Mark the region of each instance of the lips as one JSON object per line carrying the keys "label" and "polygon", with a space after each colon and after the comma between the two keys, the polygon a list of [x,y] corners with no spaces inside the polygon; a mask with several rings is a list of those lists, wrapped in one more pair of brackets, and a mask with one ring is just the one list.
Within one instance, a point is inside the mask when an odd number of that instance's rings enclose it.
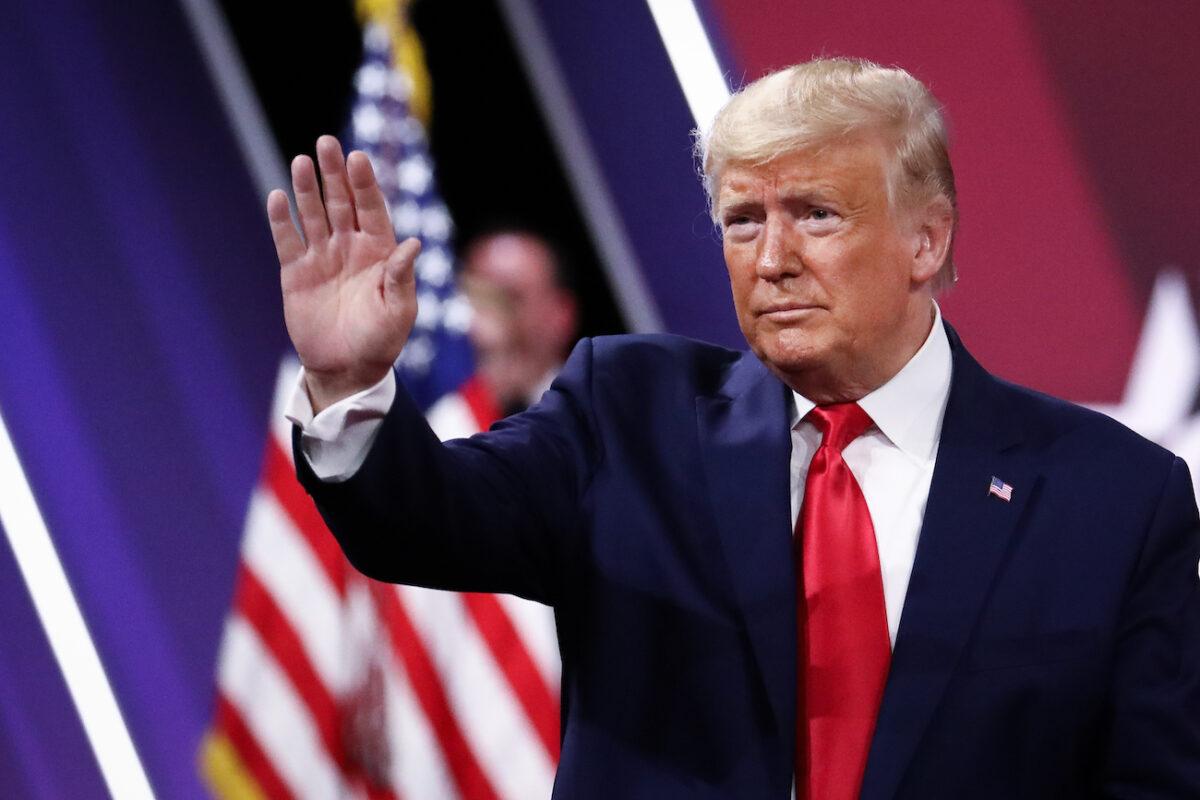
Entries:
{"label": "lips", "polygon": [[775,316],[798,315],[821,308],[820,306],[809,304],[791,302],[787,303],[777,303],[766,306],[756,312],[760,316]]}

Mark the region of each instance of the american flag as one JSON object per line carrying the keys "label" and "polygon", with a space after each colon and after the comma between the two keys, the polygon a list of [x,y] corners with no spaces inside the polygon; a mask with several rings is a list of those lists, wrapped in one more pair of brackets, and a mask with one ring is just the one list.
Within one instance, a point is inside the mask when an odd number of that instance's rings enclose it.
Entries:
{"label": "american flag", "polygon": [[990,482],[988,496],[995,496],[1006,502],[1010,502],[1012,498],[1013,487],[993,475]]}
{"label": "american flag", "polygon": [[[558,682],[560,671],[551,613],[544,607],[508,596],[445,593],[378,583],[363,577],[348,564],[293,474],[289,427],[282,413],[300,367],[290,358],[280,368],[263,472],[252,498],[246,522],[237,587],[218,662],[216,714],[201,755],[203,774],[217,797],[471,799],[549,797],[559,752]],[[466,333],[471,311],[454,286],[450,217],[437,192],[424,126],[410,108],[423,74],[411,67],[416,35],[397,18],[365,26],[363,64],[357,74],[350,143],[369,155],[387,199],[398,237],[420,236],[424,248],[416,264],[419,317],[396,369],[414,397],[425,406],[432,426],[444,438],[475,433],[495,419],[493,404],[474,377]],[[406,69],[396,68],[395,54],[407,48]]]}

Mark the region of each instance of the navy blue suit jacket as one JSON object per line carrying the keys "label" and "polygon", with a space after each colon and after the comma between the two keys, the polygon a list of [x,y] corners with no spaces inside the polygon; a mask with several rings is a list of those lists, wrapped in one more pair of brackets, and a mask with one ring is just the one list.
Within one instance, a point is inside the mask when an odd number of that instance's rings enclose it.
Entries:
{"label": "navy blue suit jacket", "polygon": [[[446,589],[513,593],[554,606],[563,660],[563,742],[554,798],[788,798],[792,774],[796,686],[796,601],[789,496],[789,391],[754,356],[674,337],[632,335],[583,341],[542,403],[470,440],[439,444],[408,397],[400,393],[362,469],[345,483],[321,483],[298,456],[299,473],[354,565],[375,578]],[[979,367],[951,330],[953,378],[930,494],[862,792],[869,800],[960,798],[1200,797],[1200,535],[1190,479],[1182,461],[1099,414],[1000,381]],[[993,475],[1013,486],[1011,503],[987,494]]]}

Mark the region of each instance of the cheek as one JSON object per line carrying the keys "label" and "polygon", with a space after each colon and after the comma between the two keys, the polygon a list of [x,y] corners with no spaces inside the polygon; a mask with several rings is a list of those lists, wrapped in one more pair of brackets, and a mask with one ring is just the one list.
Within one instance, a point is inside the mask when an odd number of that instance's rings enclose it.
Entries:
{"label": "cheek", "polygon": [[908,290],[909,282],[895,254],[884,248],[881,243],[868,243],[864,246],[846,248],[830,257],[828,263],[838,265],[835,269],[828,270],[828,288],[840,298],[842,302],[869,316],[888,313],[888,309],[896,304],[897,299],[902,302]]}

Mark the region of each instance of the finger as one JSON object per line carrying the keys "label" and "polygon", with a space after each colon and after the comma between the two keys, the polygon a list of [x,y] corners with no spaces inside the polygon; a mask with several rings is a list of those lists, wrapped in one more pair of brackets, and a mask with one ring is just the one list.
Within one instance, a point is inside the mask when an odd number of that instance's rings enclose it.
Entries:
{"label": "finger", "polygon": [[309,246],[323,244],[329,238],[329,228],[324,206],[320,196],[314,167],[311,159],[305,155],[299,155],[292,162],[292,170],[293,187],[302,230]]}
{"label": "finger", "polygon": [[317,155],[324,192],[325,207],[331,231],[353,231],[356,227],[356,217],[353,202],[350,194],[345,161],[340,144],[334,136],[324,135],[317,140]]}
{"label": "finger", "polygon": [[395,235],[386,205],[384,196],[375,178],[369,158],[362,151],[353,151],[347,159],[347,171],[357,215],[358,226],[361,230],[373,235]]}
{"label": "finger", "polygon": [[415,297],[415,283],[414,262],[421,249],[421,242],[415,238],[408,238],[394,248],[385,265],[384,288],[385,300],[394,311],[403,307],[407,298]]}
{"label": "finger", "polygon": [[281,266],[285,267],[302,257],[305,251],[305,246],[292,220],[287,195],[281,190],[276,189],[269,193],[267,200],[267,212],[273,239]]}

